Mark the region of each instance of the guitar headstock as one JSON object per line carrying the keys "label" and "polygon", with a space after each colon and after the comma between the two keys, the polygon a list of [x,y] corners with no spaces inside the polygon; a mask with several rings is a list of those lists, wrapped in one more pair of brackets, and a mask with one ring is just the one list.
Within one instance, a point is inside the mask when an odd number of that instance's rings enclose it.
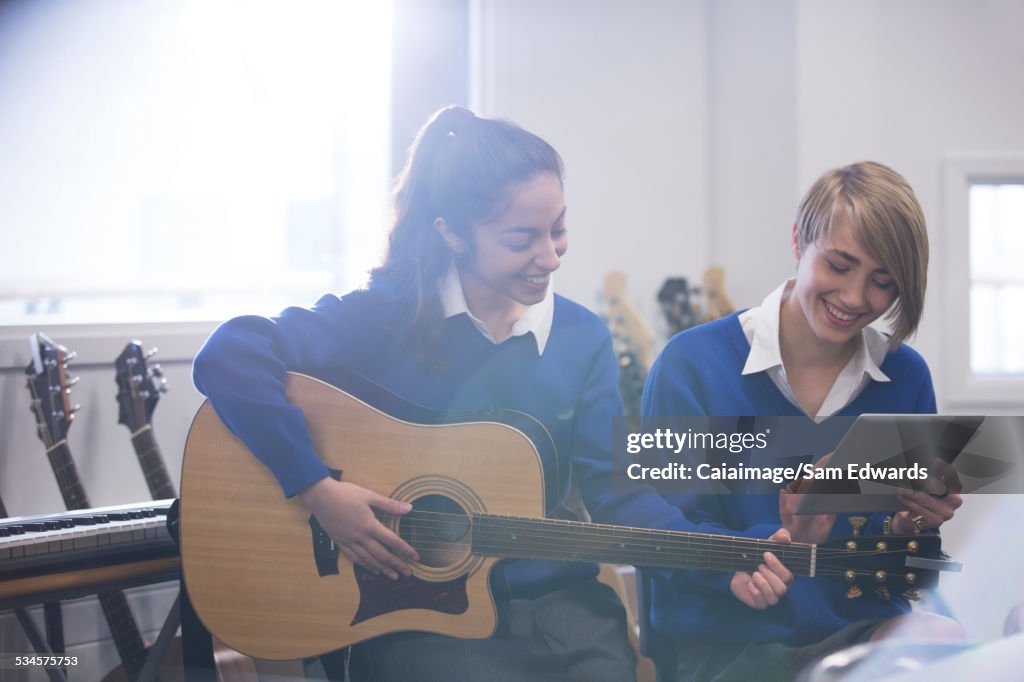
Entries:
{"label": "guitar headstock", "polygon": [[725,289],[725,273],[723,268],[719,266],[710,266],[705,272],[702,279],[702,289],[705,299],[706,313],[702,322],[710,321],[727,316],[735,312],[736,307]]}
{"label": "guitar headstock", "polygon": [[641,371],[645,376],[652,360],[652,350],[654,342],[654,333],[633,304],[626,290],[626,275],[620,271],[610,271],[603,280],[603,296],[608,310],[608,324],[613,336],[621,342],[641,365]]}
{"label": "guitar headstock", "polygon": [[70,425],[79,406],[72,407],[70,401],[71,387],[78,382],[78,377],[70,378],[67,372],[68,363],[75,357],[75,353],[54,342],[42,333],[36,333],[30,338],[32,360],[26,368],[27,385],[32,397],[31,409],[36,418],[38,436],[49,449],[66,438]]}
{"label": "guitar headstock", "polygon": [[817,546],[816,574],[839,581],[847,586],[847,597],[853,599],[869,592],[886,601],[894,595],[900,595],[912,600],[919,598],[918,590],[934,587],[938,583],[939,571],[946,570],[959,571],[961,566],[956,562],[949,561],[941,550],[941,538],[937,535],[882,535],[878,536],[859,536],[834,540]]}
{"label": "guitar headstock", "polygon": [[691,288],[686,278],[680,277],[667,278],[659,291],[657,297],[664,316],[669,328],[670,335],[674,335],[697,324],[698,318],[692,300],[692,296],[697,293],[696,289]]}
{"label": "guitar headstock", "polygon": [[124,424],[134,433],[151,423],[152,415],[161,394],[167,391],[167,383],[160,368],[159,364],[147,365],[147,359],[156,353],[156,348],[145,354],[139,341],[134,340],[128,343],[115,362],[116,372],[116,381],[118,388],[117,399],[119,407],[119,423]]}

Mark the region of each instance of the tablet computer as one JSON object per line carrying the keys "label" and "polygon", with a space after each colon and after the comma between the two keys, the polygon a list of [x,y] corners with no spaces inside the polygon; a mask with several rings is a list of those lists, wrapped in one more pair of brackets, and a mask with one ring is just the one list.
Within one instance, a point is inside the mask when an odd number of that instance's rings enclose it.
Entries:
{"label": "tablet computer", "polygon": [[797,508],[797,514],[881,512],[899,511],[905,508],[897,498],[900,489],[913,489],[938,496],[963,489],[956,464],[968,446],[978,437],[986,418],[982,416],[898,415],[866,414],[859,416],[832,454],[827,466],[835,477],[814,479]]}

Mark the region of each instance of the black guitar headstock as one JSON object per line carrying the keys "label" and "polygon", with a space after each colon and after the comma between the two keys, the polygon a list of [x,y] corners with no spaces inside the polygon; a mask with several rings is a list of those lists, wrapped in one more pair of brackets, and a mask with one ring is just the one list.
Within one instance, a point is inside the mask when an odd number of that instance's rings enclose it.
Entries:
{"label": "black guitar headstock", "polygon": [[692,297],[699,291],[690,286],[686,278],[678,277],[666,279],[659,291],[657,297],[664,316],[669,328],[670,335],[674,335],[697,324],[699,320],[693,306]]}
{"label": "black guitar headstock", "polygon": [[167,392],[167,383],[160,368],[159,364],[147,365],[147,359],[156,353],[156,348],[145,354],[140,341],[134,340],[128,343],[115,362],[116,372],[116,381],[118,388],[117,399],[119,407],[119,423],[124,424],[134,433],[151,423],[153,413],[161,393]]}
{"label": "black guitar headstock", "polygon": [[937,586],[940,571],[958,571],[961,565],[947,559],[941,549],[941,538],[937,535],[883,535],[879,536],[861,536],[839,539],[817,546],[815,575],[831,578],[847,585],[847,596],[852,599],[869,592],[886,601],[893,596],[902,596],[912,600],[919,598],[918,591]]}
{"label": "black guitar headstock", "polygon": [[75,412],[80,408],[76,405],[72,407],[70,401],[71,387],[78,382],[78,378],[69,378],[67,371],[68,363],[75,357],[75,353],[54,342],[41,332],[32,335],[30,342],[32,359],[26,369],[27,385],[32,397],[31,409],[36,418],[37,426],[37,434],[48,449],[65,440]]}

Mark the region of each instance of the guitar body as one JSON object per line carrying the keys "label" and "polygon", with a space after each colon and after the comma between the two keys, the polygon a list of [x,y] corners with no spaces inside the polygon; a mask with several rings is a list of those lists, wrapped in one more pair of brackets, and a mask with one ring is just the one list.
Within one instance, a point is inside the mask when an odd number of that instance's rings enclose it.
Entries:
{"label": "guitar body", "polygon": [[184,578],[198,615],[208,629],[234,649],[262,659],[304,658],[395,631],[425,631],[466,638],[488,638],[496,628],[496,613],[487,578],[496,559],[470,553],[470,513],[487,513],[540,517],[544,516],[543,471],[535,443],[521,430],[496,421],[443,424],[412,423],[390,415],[330,385],[303,375],[289,374],[286,384],[288,401],[302,408],[314,444],[324,463],[344,480],[414,504],[414,509],[445,512],[445,525],[428,528],[396,518],[381,519],[417,547],[422,560],[413,566],[413,577],[392,581],[355,567],[337,551],[298,499],[285,499],[274,476],[221,422],[208,402],[201,407],[192,425],[185,448],[182,482],[181,541]]}

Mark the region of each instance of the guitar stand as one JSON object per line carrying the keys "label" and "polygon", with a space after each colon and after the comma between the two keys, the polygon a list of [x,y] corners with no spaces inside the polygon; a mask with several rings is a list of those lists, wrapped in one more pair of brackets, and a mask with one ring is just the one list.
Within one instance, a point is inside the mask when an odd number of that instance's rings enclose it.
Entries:
{"label": "guitar stand", "polygon": [[179,593],[166,618],[157,639],[150,648],[144,664],[137,677],[135,682],[155,682],[160,663],[164,658],[180,624],[180,608],[181,594]]}
{"label": "guitar stand", "polygon": [[[139,682],[150,682],[154,677],[144,677],[148,673],[155,673],[155,668],[164,655],[154,657],[157,647],[165,640],[163,647],[164,652],[180,623],[181,631],[182,661],[185,682],[217,682],[217,675],[213,652],[212,636],[199,619],[189,598],[183,576],[180,582],[179,594],[140,675]],[[180,499],[175,501],[168,510],[167,521],[168,531],[180,548],[179,529]]]}

